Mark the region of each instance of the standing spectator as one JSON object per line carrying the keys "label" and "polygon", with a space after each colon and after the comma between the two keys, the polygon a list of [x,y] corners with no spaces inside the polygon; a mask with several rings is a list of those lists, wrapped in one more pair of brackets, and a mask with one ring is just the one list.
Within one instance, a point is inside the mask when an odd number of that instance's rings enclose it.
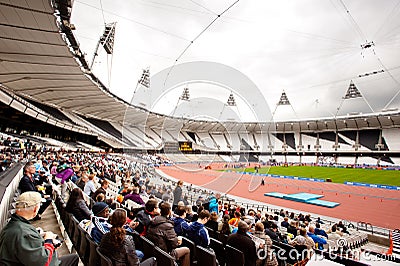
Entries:
{"label": "standing spectator", "polygon": [[190,252],[189,248],[185,247],[177,247],[182,244],[181,240],[178,240],[177,236],[174,230],[173,222],[168,219],[171,214],[171,208],[169,203],[163,201],[160,206],[161,215],[155,217],[153,221],[151,221],[147,234],[147,236],[154,244],[160,248],[173,256],[177,259],[181,261],[181,266],[190,266]]}
{"label": "standing spectator", "polygon": [[209,204],[208,209],[210,213],[215,212],[216,212],[217,215],[218,213],[218,201],[220,197],[220,194],[219,193],[214,196],[215,195],[211,195],[209,199]]}
{"label": "standing spectator", "polygon": [[38,230],[28,222],[35,217],[39,211],[42,198],[38,192],[28,191],[20,195],[16,202],[16,213],[11,215],[11,219],[0,234],[0,264],[9,266],[20,265],[50,265],[73,266],[78,265],[79,257],[75,254],[66,255],[58,258],[54,242],[56,235],[51,232],[45,232],[43,237],[39,234]]}
{"label": "standing spectator", "polygon": [[172,210],[174,211],[177,206],[179,201],[183,200],[182,195],[182,191],[183,181],[181,180],[179,180],[176,187],[175,188],[173,192],[173,203]]}

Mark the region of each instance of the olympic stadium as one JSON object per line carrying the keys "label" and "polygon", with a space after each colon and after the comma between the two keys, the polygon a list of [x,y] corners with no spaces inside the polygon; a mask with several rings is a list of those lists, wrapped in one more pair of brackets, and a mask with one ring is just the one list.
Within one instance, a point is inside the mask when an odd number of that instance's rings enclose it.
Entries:
{"label": "olympic stadium", "polygon": [[[175,185],[178,180],[184,180],[188,196],[193,203],[200,195],[221,194],[226,201],[239,203],[245,208],[276,213],[283,209],[318,217],[330,224],[342,220],[355,233],[346,238],[351,250],[366,250],[378,256],[391,255],[399,256],[400,158],[400,48],[400,5],[398,1],[332,1],[328,4],[305,1],[301,3],[259,4],[237,1],[194,1],[165,3],[154,1],[99,1],[38,0],[34,1],[1,1],[0,68],[0,131],[3,139],[15,138],[26,144],[11,150],[3,145],[2,159],[12,161],[14,166],[3,172],[1,221],[7,221],[13,209],[19,180],[23,174],[21,161],[51,153],[90,153],[137,159],[137,167],[161,185]],[[71,246],[77,245],[72,223],[61,210],[60,199],[55,195],[54,208],[62,234],[71,239]],[[339,170],[345,181],[338,181],[328,175],[330,170]],[[122,181],[115,179],[112,197],[117,196]],[[26,140],[38,148],[27,157]],[[91,266],[92,255],[79,255],[83,263]],[[361,262],[336,260],[345,265]],[[346,170],[360,170],[360,177]],[[327,170],[318,175],[317,169]]]}

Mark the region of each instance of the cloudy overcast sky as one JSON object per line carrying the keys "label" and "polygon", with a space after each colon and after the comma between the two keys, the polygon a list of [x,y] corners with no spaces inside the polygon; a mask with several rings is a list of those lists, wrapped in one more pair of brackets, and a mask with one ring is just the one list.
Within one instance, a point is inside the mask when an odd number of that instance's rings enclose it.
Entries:
{"label": "cloudy overcast sky", "polygon": [[[89,62],[93,56],[97,41],[104,28],[104,23],[117,22],[113,57],[107,56],[101,48],[92,70],[113,93],[130,102],[142,69],[150,67],[151,76],[172,66],[191,41],[195,40],[179,59],[176,64],[198,61],[208,61],[220,63],[238,70],[250,79],[260,90],[272,112],[276,109],[275,119],[307,118],[332,116],[338,114],[379,112],[383,109],[398,108],[400,104],[400,0],[329,0],[269,1],[197,0],[129,0],[75,0],[71,20],[76,26],[75,34]],[[209,105],[219,100],[223,106],[231,92],[239,99],[246,98],[246,91],[212,86],[208,90],[195,85],[188,85],[196,112],[200,112],[199,105],[203,104],[205,109],[211,109]],[[155,111],[171,114],[182,91],[183,85],[177,87],[162,98],[162,102],[150,107]],[[364,98],[342,100],[352,79]],[[276,106],[283,89],[293,106]],[[196,39],[195,39],[214,19],[232,4],[235,4]],[[385,72],[362,77],[358,76],[380,70]],[[370,48],[362,49],[361,45],[373,42]],[[190,104],[184,103],[186,110]],[[203,100],[208,97],[211,101]]]}

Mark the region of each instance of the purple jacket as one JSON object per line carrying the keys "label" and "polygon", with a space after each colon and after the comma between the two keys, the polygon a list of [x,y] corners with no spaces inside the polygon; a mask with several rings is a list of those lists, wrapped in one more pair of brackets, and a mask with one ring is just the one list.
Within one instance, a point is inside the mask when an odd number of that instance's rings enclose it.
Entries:
{"label": "purple jacket", "polygon": [[124,201],[128,200],[129,199],[133,201],[138,204],[143,205],[145,205],[145,203],[142,198],[141,198],[139,194],[137,194],[131,193],[133,194],[128,194],[124,196]]}
{"label": "purple jacket", "polygon": [[56,175],[56,178],[60,178],[61,180],[61,184],[62,184],[70,178],[74,173],[73,169],[69,168],[66,169]]}

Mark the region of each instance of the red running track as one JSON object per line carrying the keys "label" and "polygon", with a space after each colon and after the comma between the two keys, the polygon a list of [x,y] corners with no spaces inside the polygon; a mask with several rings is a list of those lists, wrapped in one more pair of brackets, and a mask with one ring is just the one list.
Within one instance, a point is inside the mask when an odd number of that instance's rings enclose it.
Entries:
{"label": "red running track", "polygon": [[[177,179],[213,190],[274,205],[322,215],[356,222],[361,221],[371,223],[372,225],[391,229],[399,228],[400,222],[400,191],[372,188],[352,186],[343,184],[306,181],[278,178],[264,177],[265,182],[265,186],[260,186],[261,180],[261,176],[246,175],[230,172],[220,172],[212,170],[205,170],[193,165],[180,165],[159,168],[165,173]],[[278,192],[287,194],[304,192],[325,195],[320,199],[340,203],[340,205],[334,208],[329,208],[312,205],[304,203],[269,197],[263,195],[269,192]]]}

